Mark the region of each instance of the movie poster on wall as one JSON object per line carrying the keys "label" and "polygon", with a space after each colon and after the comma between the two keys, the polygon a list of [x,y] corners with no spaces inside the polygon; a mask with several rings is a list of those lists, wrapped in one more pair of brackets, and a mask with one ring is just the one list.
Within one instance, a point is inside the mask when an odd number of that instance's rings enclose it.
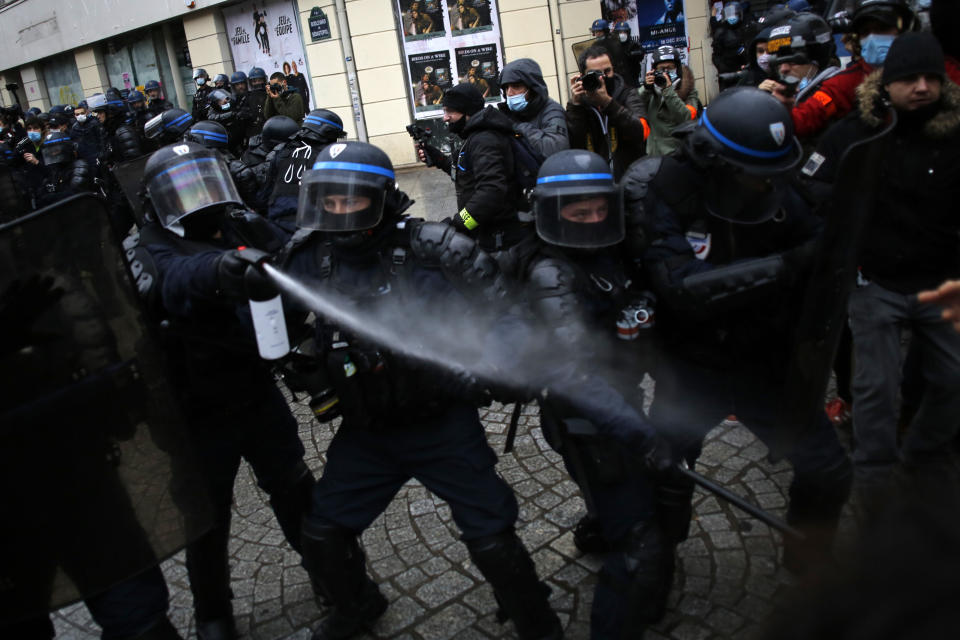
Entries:
{"label": "movie poster on wall", "polygon": [[601,0],[601,16],[612,24],[623,20],[630,24],[632,36],[637,37],[645,51],[650,52],[663,45],[670,45],[682,50],[682,54],[685,58],[688,45],[683,10],[683,0]]}
{"label": "movie poster on wall", "polygon": [[312,108],[312,99],[309,95],[309,77],[299,25],[299,17],[293,3],[289,0],[261,0],[244,2],[222,10],[235,68],[247,74],[253,66],[263,68],[268,77],[278,71],[286,74],[289,88],[302,87],[307,94],[306,99],[308,108]]}
{"label": "movie poster on wall", "polygon": [[478,85],[488,102],[502,101],[498,83],[499,72],[503,65],[502,48],[497,10],[494,0],[396,0],[397,20],[402,36],[409,81],[410,99],[416,119],[436,118],[442,115],[442,95],[448,89],[462,82],[471,82]]}

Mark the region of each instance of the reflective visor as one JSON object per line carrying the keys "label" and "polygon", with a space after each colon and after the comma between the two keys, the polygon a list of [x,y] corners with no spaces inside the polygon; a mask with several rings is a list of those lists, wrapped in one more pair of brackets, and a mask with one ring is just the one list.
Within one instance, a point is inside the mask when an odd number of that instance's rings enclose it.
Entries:
{"label": "reflective visor", "polygon": [[297,215],[297,225],[302,228],[333,232],[358,231],[372,228],[378,224],[382,216],[385,198],[385,192],[381,181],[375,181],[356,171],[344,171],[312,170],[305,173],[302,179],[299,195]]}
{"label": "reflective visor", "polygon": [[229,203],[242,204],[225,162],[221,158],[207,157],[192,157],[173,164],[149,180],[147,189],[161,223],[166,227],[187,215],[211,206]]}
{"label": "reflective visor", "polygon": [[615,186],[601,187],[581,186],[554,189],[537,195],[534,207],[537,234],[546,242],[560,246],[589,249],[611,246],[621,242],[625,235],[621,193]]}

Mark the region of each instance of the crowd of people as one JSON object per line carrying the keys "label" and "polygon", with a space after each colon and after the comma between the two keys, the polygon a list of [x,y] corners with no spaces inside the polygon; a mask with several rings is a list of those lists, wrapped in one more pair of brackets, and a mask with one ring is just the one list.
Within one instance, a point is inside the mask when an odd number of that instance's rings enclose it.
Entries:
{"label": "crowd of people", "polygon": [[[142,270],[137,281],[156,321],[166,322],[181,401],[214,498],[215,526],[186,546],[199,639],[235,638],[227,554],[232,487],[241,457],[250,463],[290,546],[300,554],[318,602],[329,608],[313,639],[347,639],[369,628],[390,604],[368,572],[359,537],[411,477],[447,502],[474,565],[492,587],[503,616],[524,640],[562,638],[563,628],[529,553],[515,531],[519,508],[512,489],[498,474],[477,410],[491,401],[538,404],[545,439],[560,453],[588,508],[573,534],[580,551],[604,557],[590,613],[592,639],[639,637],[666,612],[678,544],[687,538],[694,485],[677,467],[695,464],[708,431],[731,414],[793,467],[785,521],[802,535],[785,536],[782,565],[801,577],[828,571],[841,510],[855,491],[867,535],[896,495],[958,484],[955,447],[960,429],[960,295],[960,223],[952,212],[960,182],[960,67],[903,0],[857,0],[849,16],[825,16],[815,7],[780,6],[749,22],[738,2],[725,2],[714,21],[714,61],[729,86],[704,108],[680,52],[667,45],[652,51],[650,67],[630,81],[618,72],[616,56],[600,42],[609,25],[598,24],[598,43],[582,52],[565,108],[551,98],[535,60],[511,60],[500,73],[503,103],[490,107],[474,83],[461,82],[442,95],[445,126],[463,142],[451,153],[417,142],[418,159],[452,175],[458,206],[440,223],[412,219],[389,157],[374,145],[346,140],[340,117],[325,108],[304,113],[305,98],[279,72],[268,79],[261,69],[213,79],[196,69],[197,92],[192,113],[173,108],[153,86],[123,97],[114,89],[44,115],[3,112],[0,185],[17,215],[84,190],[101,189]],[[299,360],[278,366],[259,357],[246,301],[281,295]],[[318,480],[306,466],[295,420],[274,379],[278,370],[294,393],[305,393],[319,422],[341,419]],[[125,601],[139,638],[180,638],[165,617],[165,589],[131,588]],[[834,365],[839,399],[821,397],[803,420],[783,413],[795,404],[796,369],[815,370],[817,353]],[[145,157],[137,216],[111,168]],[[343,312],[329,313],[268,275],[268,261]],[[833,43],[837,30],[845,32],[854,60],[842,70]],[[875,172],[867,174],[843,160],[868,147]],[[646,375],[656,382],[652,406],[645,410],[639,384]],[[852,411],[853,450],[837,434]],[[913,335],[904,366],[902,332]]]}

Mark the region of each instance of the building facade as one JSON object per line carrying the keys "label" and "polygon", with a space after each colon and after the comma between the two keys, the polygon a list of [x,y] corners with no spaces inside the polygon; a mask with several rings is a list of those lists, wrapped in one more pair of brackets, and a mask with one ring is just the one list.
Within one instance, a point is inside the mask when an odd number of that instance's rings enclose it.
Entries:
{"label": "building facade", "polygon": [[[228,32],[231,16],[251,5],[255,22],[260,11],[267,15],[281,0],[245,2],[206,0],[108,0],[98,3],[68,3],[61,0],[0,0],[0,85],[18,84],[17,95],[24,109],[35,106],[45,110],[55,104],[75,103],[110,86],[129,89],[141,87],[149,80],[159,80],[168,99],[189,111],[193,90],[192,69],[202,67],[211,75],[250,70],[232,54],[250,33]],[[283,8],[297,24],[263,26],[263,40],[298,35],[312,104],[339,113],[350,138],[364,140],[382,147],[397,166],[415,163],[414,147],[404,128],[416,117],[415,85],[409,56],[410,10],[438,5],[453,18],[457,2],[451,0],[282,0]],[[496,4],[480,2],[495,13],[497,48],[501,64],[525,56],[540,63],[551,97],[565,105],[570,78],[578,74],[571,45],[588,39],[591,22],[601,16],[601,0],[499,0]],[[683,0],[685,27],[689,45],[689,62],[702,97],[716,94],[716,73],[710,62],[708,0]],[[0,103],[8,105],[15,101],[11,90],[0,91]],[[261,52],[266,50],[259,30],[252,34]],[[661,0],[636,0],[641,5]]]}

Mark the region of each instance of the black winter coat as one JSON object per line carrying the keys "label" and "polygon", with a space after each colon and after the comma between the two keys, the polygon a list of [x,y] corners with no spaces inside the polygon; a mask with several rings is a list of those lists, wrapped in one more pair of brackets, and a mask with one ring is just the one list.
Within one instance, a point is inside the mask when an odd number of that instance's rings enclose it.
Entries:
{"label": "black winter coat", "polygon": [[[886,137],[881,170],[872,188],[876,190],[874,210],[865,230],[859,263],[864,276],[886,288],[902,293],[910,293],[937,287],[944,279],[960,277],[960,220],[955,212],[960,198],[960,86],[945,78],[940,103],[933,113],[920,118],[898,112],[898,126]],[[882,126],[878,106],[884,98],[879,70],[871,74],[857,89],[858,108],[828,130],[801,171],[815,181],[833,185],[843,152],[853,143],[876,133]]]}
{"label": "black winter coat", "polygon": [[575,104],[571,101],[567,103],[566,112],[571,148],[590,150],[609,160],[616,180],[619,180],[629,165],[645,154],[645,140],[649,134],[645,109],[637,90],[627,86],[621,77],[615,74],[612,80],[611,102],[601,111],[585,103]]}
{"label": "black winter coat", "polygon": [[74,123],[70,130],[70,137],[77,146],[78,157],[90,163],[96,163],[104,148],[106,136],[102,126],[98,119],[92,116],[88,116],[84,123]]}

